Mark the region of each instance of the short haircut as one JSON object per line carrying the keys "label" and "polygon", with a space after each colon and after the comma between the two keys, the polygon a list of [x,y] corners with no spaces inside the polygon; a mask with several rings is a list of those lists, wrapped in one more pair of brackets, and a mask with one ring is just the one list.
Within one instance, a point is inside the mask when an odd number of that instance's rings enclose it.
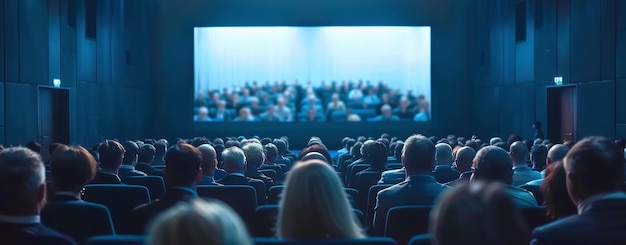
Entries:
{"label": "short haircut", "polygon": [[502,182],[506,184],[512,184],[512,179],[513,173],[511,156],[504,150],[495,146],[486,146],[478,151],[473,161],[473,168],[475,169],[472,177],[473,179],[488,182]]}
{"label": "short haircut", "polygon": [[401,159],[402,155],[402,152],[404,147],[404,143],[401,142],[396,144],[393,155],[394,155],[394,158],[399,159]]}
{"label": "short haircut", "polygon": [[244,223],[236,212],[227,205],[220,201],[215,199],[207,200],[197,199],[190,202],[182,202],[164,212],[156,217],[148,229],[147,244],[158,245],[181,244],[230,244],[253,245],[252,241]]}
{"label": "short haircut", "polygon": [[513,157],[513,161],[517,161],[519,162],[526,161],[527,158],[529,153],[528,150],[527,145],[525,144],[521,141],[516,141],[511,144],[510,145],[510,155],[512,159]]}
{"label": "short haircut", "polygon": [[246,167],[246,158],[245,154],[240,148],[236,147],[228,147],[230,148],[226,148],[222,153],[222,155],[223,167],[230,173],[236,171],[244,171]]}
{"label": "short haircut", "polygon": [[277,147],[279,155],[283,155],[285,153],[286,149],[286,144],[284,140],[280,139],[275,139],[274,138],[273,143]]}
{"label": "short haircut", "polygon": [[202,162],[201,166],[204,174],[207,175],[213,175],[217,166],[214,165],[217,159],[217,154],[214,148],[209,144],[203,144],[201,145],[196,147],[200,152],[202,156]]}
{"label": "short haircut", "polygon": [[26,144],[26,148],[27,148],[37,153],[41,153],[42,147],[40,143],[36,141],[31,141]]}
{"label": "short haircut", "polygon": [[57,143],[53,143],[49,145],[48,150],[49,155],[52,156],[55,150],[59,147],[64,145],[65,144]]}
{"label": "short haircut", "polygon": [[139,147],[135,142],[131,141],[125,141],[124,144],[124,149],[125,151],[124,156],[123,163],[128,164],[132,163],[135,157],[138,156],[139,148]]}
{"label": "short haircut", "polygon": [[269,143],[264,146],[265,155],[266,157],[266,161],[271,162],[273,163],[277,158],[278,154],[278,150],[276,146],[272,143]]}
{"label": "short haircut", "polygon": [[413,135],[406,139],[404,144],[402,156],[403,156],[406,168],[421,171],[432,171],[436,153],[435,144],[427,138],[421,135]]}
{"label": "short haircut", "polygon": [[155,148],[155,156],[164,156],[167,150],[167,145],[165,142],[161,141],[158,141],[153,144],[153,145]]}
{"label": "short haircut", "polygon": [[105,140],[100,146],[98,150],[100,159],[100,164],[102,168],[107,169],[115,169],[119,168],[119,164],[121,164],[120,158],[122,158],[125,152],[124,148],[119,142],[112,140]]}
{"label": "short haircut", "polygon": [[167,180],[171,182],[169,186],[175,185],[189,186],[196,180],[198,173],[201,169],[202,154],[190,144],[184,143],[179,143],[168,150],[165,156],[165,172],[167,176]]}
{"label": "short haircut", "polygon": [[360,158],[361,156],[361,149],[363,145],[363,143],[359,141],[357,141],[350,149],[350,153],[357,158]]}
{"label": "short haircut", "polygon": [[442,164],[448,165],[452,163],[453,161],[452,149],[450,145],[445,143],[440,143],[436,145],[435,146],[436,150],[436,154],[437,164]]}
{"label": "short haircut", "polygon": [[306,148],[299,152],[298,159],[298,160],[302,160],[306,155],[310,153],[315,152],[322,154],[326,160],[326,162],[330,164],[329,160],[330,161],[332,161],[332,158],[330,154],[324,145],[319,144],[315,144]]}
{"label": "short haircut", "polygon": [[154,146],[150,144],[145,144],[139,149],[138,154],[138,162],[149,163],[154,159],[155,153],[156,150]]}
{"label": "short haircut", "polygon": [[373,142],[368,148],[368,152],[370,162],[373,168],[384,168],[387,160],[387,149],[383,143],[379,142]]}
{"label": "short haircut", "polygon": [[26,211],[32,212],[37,206],[39,202],[39,194],[38,190],[45,180],[45,170],[40,155],[30,149],[23,147],[10,147],[0,151],[0,214],[7,215],[22,215]]}
{"label": "short haircut", "polygon": [[574,175],[590,190],[596,192],[605,192],[618,190],[622,187],[624,180],[624,158],[622,150],[613,142],[603,137],[588,137],[575,144],[566,156],[564,160],[564,166],[568,175]]}
{"label": "short haircut", "polygon": [[264,161],[265,156],[264,154],[264,150],[262,145],[258,143],[249,143],[244,146],[243,145],[242,151],[243,150],[247,160],[248,167],[254,167],[255,169],[259,167]]}
{"label": "short haircut", "polygon": [[536,162],[539,166],[543,166],[545,165],[548,151],[547,147],[543,145],[534,145],[531,149],[530,153],[531,159],[535,164]]}
{"label": "short haircut", "polygon": [[549,149],[547,155],[551,162],[562,161],[565,157],[568,152],[569,152],[569,148],[565,145],[561,144],[556,144]]}
{"label": "short haircut", "polygon": [[85,184],[89,183],[95,176],[97,169],[97,162],[89,152],[84,148],[80,146],[60,146],[55,152],[50,161],[50,166],[56,191],[68,191],[79,192]]}

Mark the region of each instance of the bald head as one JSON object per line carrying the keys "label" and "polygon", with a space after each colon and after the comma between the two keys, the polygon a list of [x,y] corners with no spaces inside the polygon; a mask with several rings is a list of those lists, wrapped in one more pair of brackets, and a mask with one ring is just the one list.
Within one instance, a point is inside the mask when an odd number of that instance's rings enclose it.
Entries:
{"label": "bald head", "polygon": [[452,150],[451,146],[445,143],[440,143],[436,145],[435,144],[436,152],[436,156],[437,164],[440,165],[445,165],[450,166],[453,160]]}
{"label": "bald head", "polygon": [[471,177],[472,181],[497,182],[502,182],[506,184],[512,184],[513,169],[511,168],[512,162],[510,155],[503,149],[495,146],[487,146],[478,151],[473,161],[473,166],[475,170]]}
{"label": "bald head", "polygon": [[457,152],[455,162],[459,172],[463,172],[470,171],[472,164],[472,162],[476,154],[476,152],[473,148],[467,146],[460,148]]}
{"label": "bald head", "polygon": [[503,140],[499,137],[494,137],[490,139],[490,145],[495,145],[496,143],[503,142]]}
{"label": "bald head", "polygon": [[213,176],[214,173],[217,167],[217,157],[215,149],[210,145],[208,144],[203,144],[197,147],[197,148],[200,152],[202,156],[202,166],[203,174],[209,176]]}
{"label": "bald head", "polygon": [[558,161],[562,161],[565,157],[569,150],[569,149],[570,148],[565,145],[561,144],[556,144],[549,149],[546,160],[546,164],[550,164]]}
{"label": "bald head", "polygon": [[526,159],[527,159],[529,154],[527,145],[520,141],[517,141],[512,144],[511,144],[509,152],[510,152],[510,157],[512,158],[513,162],[514,165],[523,164],[525,164]]}

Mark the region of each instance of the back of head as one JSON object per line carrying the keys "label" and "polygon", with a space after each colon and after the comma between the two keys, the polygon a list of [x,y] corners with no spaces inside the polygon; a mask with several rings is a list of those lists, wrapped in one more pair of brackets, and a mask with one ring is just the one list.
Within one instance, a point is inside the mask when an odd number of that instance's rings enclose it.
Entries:
{"label": "back of head", "polygon": [[384,144],[384,143],[379,142],[375,142],[368,147],[368,152],[369,158],[372,168],[379,169],[384,169],[386,164],[387,158],[387,149]]}
{"label": "back of head", "polygon": [[240,148],[236,147],[229,147],[222,152],[222,156],[223,166],[224,170],[228,173],[243,173],[246,168],[246,157],[244,152]]}
{"label": "back of head", "polygon": [[432,141],[425,137],[420,135],[413,135],[406,139],[404,144],[402,157],[402,161],[407,171],[407,174],[424,173],[429,173],[434,169],[436,151],[435,146]]}
{"label": "back of head", "polygon": [[435,145],[436,151],[436,156],[437,164],[442,165],[447,165],[449,166],[452,162],[453,160],[452,149],[450,145],[445,143],[438,143],[440,144]]}
{"label": "back of head", "polygon": [[165,158],[165,165],[164,174],[166,182],[170,187],[177,186],[182,186],[187,187],[194,186],[201,176],[201,167],[202,155],[196,148],[189,144],[185,143],[178,143],[167,151]]}
{"label": "back of head", "polygon": [[64,144],[58,143],[53,143],[49,145],[48,150],[49,155],[52,156],[54,152],[58,147],[63,146],[64,146]]}
{"label": "back of head", "polygon": [[26,144],[26,148],[27,148],[37,153],[41,153],[41,151],[42,147],[40,143],[36,141],[31,141]]}
{"label": "back of head", "polygon": [[286,148],[286,142],[281,139],[274,139],[273,142],[274,146],[275,144],[278,150],[278,154],[282,156],[283,155],[285,154]]}
{"label": "back of head", "polygon": [[142,145],[138,152],[138,162],[149,163],[151,163],[154,158],[156,150],[154,146],[150,144],[146,144]]}
{"label": "back of head", "polygon": [[491,138],[489,143],[490,145],[494,145],[499,142],[503,142],[501,138],[499,137],[494,137],[492,138]]}
{"label": "back of head", "polygon": [[110,169],[108,170],[118,169],[122,163],[123,157],[125,153],[125,149],[119,142],[112,140],[105,140],[100,146],[98,150],[100,159],[100,166],[104,169]]}
{"label": "back of head", "polygon": [[577,208],[573,203],[569,196],[566,184],[566,174],[562,161],[557,161],[547,166],[546,169],[545,176],[541,184],[540,189],[545,200],[546,212],[547,216],[552,219],[556,219],[578,213]]}
{"label": "back of head", "polygon": [[516,245],[529,244],[529,233],[524,220],[501,184],[495,183],[488,184],[478,183],[471,185],[466,185],[453,189],[442,196],[431,215],[431,232],[434,236],[435,244],[446,245],[466,244],[471,245],[494,244],[511,244]]}
{"label": "back of head", "polygon": [[242,147],[242,151],[243,150],[246,157],[247,163],[247,169],[256,171],[260,165],[264,162],[265,157],[264,150],[262,145],[258,143],[248,143]]}
{"label": "back of head", "polygon": [[507,151],[511,148],[510,147],[506,142],[498,142],[492,145],[498,147],[499,147],[505,150],[506,151]]}
{"label": "back of head", "polygon": [[624,180],[624,159],[622,151],[614,142],[602,137],[588,137],[575,144],[565,157],[564,161],[564,165],[567,176],[569,194],[573,201],[577,203],[592,195],[596,194],[621,190]]}
{"label": "back of head", "polygon": [[466,146],[461,148],[457,151],[455,162],[458,170],[461,171],[466,172],[464,171],[469,171],[472,165],[472,162],[476,154],[476,152],[473,148]]}
{"label": "back of head", "polygon": [[356,142],[350,150],[350,153],[356,158],[360,158],[361,156],[361,149],[363,145],[364,144],[360,142]]}
{"label": "back of head", "polygon": [[561,144],[555,144],[555,145],[551,147],[548,151],[547,156],[547,160],[546,158],[547,163],[551,163],[563,160],[568,152],[569,152],[569,148],[565,145]]}
{"label": "back of head", "polygon": [[510,145],[510,155],[514,162],[515,163],[525,163],[525,162],[528,157],[529,152],[527,147],[524,143],[520,141],[517,141]]}
{"label": "back of head", "polygon": [[45,196],[45,184],[45,170],[40,155],[29,149],[22,147],[11,147],[0,151],[0,215],[25,216],[38,214]]}
{"label": "back of head", "polygon": [[401,159],[402,155],[402,151],[404,147],[404,143],[397,143],[395,148],[394,151],[393,155],[395,159]]}
{"label": "back of head", "polygon": [[285,187],[281,201],[276,229],[278,237],[284,239],[311,239],[334,238],[360,238],[364,236],[348,200],[339,177],[331,166],[319,160],[310,160],[305,162],[299,162],[290,172],[285,183]]}
{"label": "back of head", "polygon": [[489,183],[492,182],[502,182],[510,185],[512,182],[512,178],[513,172],[511,159],[508,153],[504,150],[498,147],[492,146],[488,146],[479,150],[476,155],[473,162],[474,173],[472,175],[471,179],[474,181],[481,181]]}
{"label": "back of head", "polygon": [[545,166],[548,150],[546,146],[539,144],[541,145],[535,145],[531,148],[530,157],[534,165],[543,167],[544,166]]}
{"label": "back of head", "polygon": [[278,154],[278,150],[276,146],[272,143],[269,143],[264,146],[265,157],[266,161],[264,162],[273,163],[276,161]]}
{"label": "back of head", "polygon": [[67,191],[78,192],[82,190],[83,186],[91,181],[94,177],[97,170],[97,163],[91,154],[84,148],[80,146],[59,146],[50,160],[50,165],[56,191]]}
{"label": "back of head", "polygon": [[167,145],[165,142],[161,141],[158,141],[153,144],[153,145],[155,148],[155,157],[160,157],[164,156],[167,150]]}
{"label": "back of head", "polygon": [[314,144],[300,151],[298,156],[298,160],[302,161],[305,156],[310,153],[315,152],[316,152],[323,155],[326,160],[327,164],[328,162],[329,164],[332,159],[331,155],[330,154],[324,145],[316,144]]}
{"label": "back of head", "polygon": [[148,229],[147,244],[156,245],[169,245],[174,244],[197,245],[221,245],[232,244],[253,245],[252,241],[244,223],[235,211],[227,205],[217,200],[212,200],[206,201],[201,199],[197,199],[192,202],[182,202],[156,217]]}
{"label": "back of head", "polygon": [[200,152],[202,156],[202,162],[201,166],[204,174],[212,176],[214,173],[217,166],[217,154],[215,150],[211,145],[207,144],[203,144],[197,147],[197,148]]}
{"label": "back of head", "polygon": [[366,158],[370,157],[368,155],[369,152],[368,147],[377,141],[371,140],[366,140],[363,144],[361,148],[361,156],[365,158]]}
{"label": "back of head", "polygon": [[507,140],[507,144],[510,145],[511,145],[515,142],[519,141],[523,141],[523,138],[522,137],[518,135],[513,134],[509,136]]}
{"label": "back of head", "polygon": [[130,164],[134,163],[137,157],[138,157],[139,147],[135,142],[131,141],[125,141],[123,146],[125,150],[123,162],[125,164]]}

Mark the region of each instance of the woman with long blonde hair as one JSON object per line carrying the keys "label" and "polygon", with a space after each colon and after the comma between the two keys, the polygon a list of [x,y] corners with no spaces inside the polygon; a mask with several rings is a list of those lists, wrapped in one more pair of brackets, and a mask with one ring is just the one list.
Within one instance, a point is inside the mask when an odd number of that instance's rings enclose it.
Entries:
{"label": "woman with long blonde hair", "polygon": [[282,196],[276,229],[277,237],[284,239],[362,238],[366,237],[363,232],[346,195],[339,177],[332,167],[320,160],[308,160],[297,164],[290,172],[286,181]]}

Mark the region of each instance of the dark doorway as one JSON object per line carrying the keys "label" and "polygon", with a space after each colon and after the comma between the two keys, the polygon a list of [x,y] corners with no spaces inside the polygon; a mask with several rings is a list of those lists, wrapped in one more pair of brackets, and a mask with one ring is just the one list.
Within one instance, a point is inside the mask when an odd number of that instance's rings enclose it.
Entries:
{"label": "dark doorway", "polygon": [[577,86],[571,85],[573,86],[563,86],[547,87],[547,135],[550,140],[554,142],[561,142],[569,140],[575,140],[576,138],[577,90]]}
{"label": "dark doorway", "polygon": [[70,138],[70,130],[69,123],[70,119],[69,110],[69,89],[45,87],[39,87],[39,141],[42,146],[42,158],[45,160],[49,158],[48,148],[51,143],[58,143],[69,144]]}

